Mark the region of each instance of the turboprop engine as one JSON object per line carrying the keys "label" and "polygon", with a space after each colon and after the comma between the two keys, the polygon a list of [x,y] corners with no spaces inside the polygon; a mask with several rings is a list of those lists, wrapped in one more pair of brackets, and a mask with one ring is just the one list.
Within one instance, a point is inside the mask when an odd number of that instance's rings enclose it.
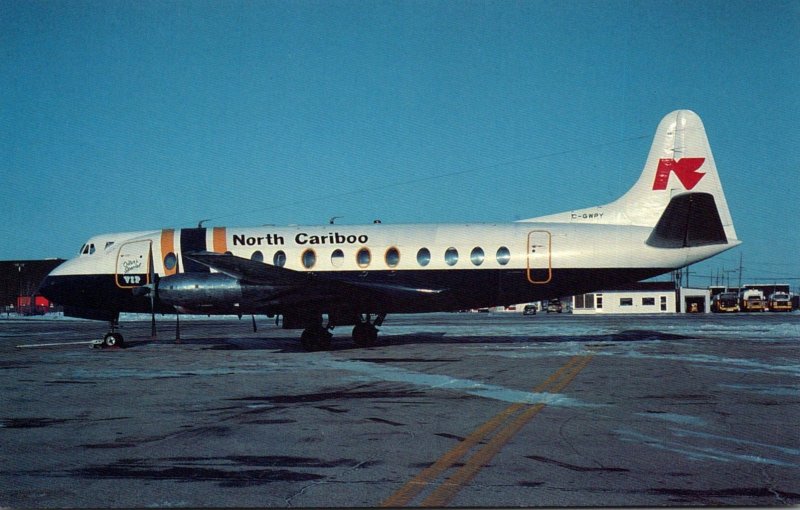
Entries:
{"label": "turboprop engine", "polygon": [[[254,288],[248,284],[243,284],[237,279],[221,273],[183,273],[165,277],[160,279],[157,285],[157,291],[158,299],[163,303],[178,307],[203,310],[237,308],[244,302],[250,302],[254,297]],[[258,286],[260,296],[266,294],[264,286]]]}

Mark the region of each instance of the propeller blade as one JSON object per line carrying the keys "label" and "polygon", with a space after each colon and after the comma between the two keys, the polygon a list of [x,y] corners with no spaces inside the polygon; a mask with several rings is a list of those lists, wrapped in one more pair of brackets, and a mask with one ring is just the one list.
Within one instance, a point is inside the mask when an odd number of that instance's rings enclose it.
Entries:
{"label": "propeller blade", "polygon": [[148,286],[150,287],[149,291],[150,301],[151,323],[151,338],[157,338],[157,334],[155,312],[155,301],[157,289],[157,280],[158,276],[155,272],[154,267],[154,262],[152,249],[152,245],[149,254],[149,258],[148,262],[149,266],[149,279]]}

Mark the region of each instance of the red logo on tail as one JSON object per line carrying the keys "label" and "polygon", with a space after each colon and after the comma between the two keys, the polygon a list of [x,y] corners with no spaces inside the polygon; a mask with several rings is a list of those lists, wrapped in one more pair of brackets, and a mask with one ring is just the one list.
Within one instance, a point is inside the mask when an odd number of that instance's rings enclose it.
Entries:
{"label": "red logo on tail", "polygon": [[677,160],[664,158],[659,161],[652,190],[666,190],[670,173],[674,172],[686,190],[691,190],[695,187],[705,174],[697,171],[703,164],[706,158],[684,158]]}

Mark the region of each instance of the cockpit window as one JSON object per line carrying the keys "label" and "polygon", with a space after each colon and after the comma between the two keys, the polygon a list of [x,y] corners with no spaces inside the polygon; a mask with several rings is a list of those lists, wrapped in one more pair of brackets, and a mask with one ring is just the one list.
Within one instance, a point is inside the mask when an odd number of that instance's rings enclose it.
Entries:
{"label": "cockpit window", "polygon": [[105,248],[103,249],[107,250],[112,246],[114,245],[115,241],[109,241],[105,243]]}
{"label": "cockpit window", "polygon": [[95,253],[95,246],[93,243],[89,245],[89,253],[90,255]]}
{"label": "cockpit window", "polygon": [[79,252],[79,254],[84,254],[88,253],[88,248],[87,244],[83,244],[80,249]]}

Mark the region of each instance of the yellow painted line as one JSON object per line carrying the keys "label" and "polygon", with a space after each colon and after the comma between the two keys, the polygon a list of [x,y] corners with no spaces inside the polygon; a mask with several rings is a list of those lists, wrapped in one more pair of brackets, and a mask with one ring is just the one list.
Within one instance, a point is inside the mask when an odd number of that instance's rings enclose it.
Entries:
{"label": "yellow painted line", "polygon": [[[471,481],[478,473],[515,435],[545,407],[543,402],[530,407],[496,434],[484,447],[479,450],[453,475],[444,482],[423,501],[421,506],[430,507],[441,507],[447,505],[462,487]],[[570,373],[559,383],[549,391],[557,393],[564,389],[590,361],[592,357],[588,356],[575,365]]]}
{"label": "yellow painted line", "polygon": [[[384,507],[396,507],[405,506],[436,479],[455,464],[480,442],[484,440],[514,415],[524,408],[529,409],[511,424],[513,425],[526,416],[516,430],[529,421],[545,404],[532,405],[521,403],[511,405],[480,426],[462,441],[446,453],[430,466],[411,479],[380,505]],[[579,355],[572,358],[543,382],[531,391],[536,393],[564,388],[588,363],[592,356],[583,356]],[[500,446],[509,440],[510,435]],[[506,426],[509,433],[513,430]],[[547,389],[552,385],[551,390]]]}

